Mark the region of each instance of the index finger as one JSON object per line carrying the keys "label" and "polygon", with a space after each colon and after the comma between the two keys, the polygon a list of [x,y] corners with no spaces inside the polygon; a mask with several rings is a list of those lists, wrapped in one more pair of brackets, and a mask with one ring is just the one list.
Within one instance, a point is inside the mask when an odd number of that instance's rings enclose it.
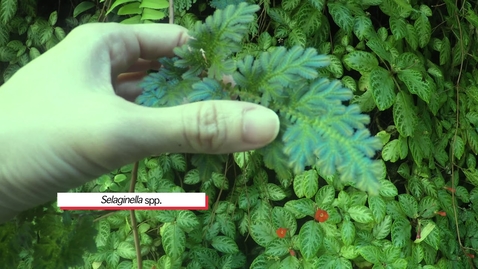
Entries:
{"label": "index finger", "polygon": [[[186,43],[188,38],[187,29],[178,25],[170,24],[142,24],[130,25],[115,23],[91,23],[75,28],[70,34],[70,42],[79,43],[88,43],[83,46],[86,50],[84,55],[90,56],[92,61],[96,63],[96,69],[99,65],[105,68],[109,68],[112,77],[116,77],[120,74],[126,71],[141,58],[148,60],[155,60],[161,57],[174,55],[173,49]],[[107,71],[103,69],[98,71]]]}

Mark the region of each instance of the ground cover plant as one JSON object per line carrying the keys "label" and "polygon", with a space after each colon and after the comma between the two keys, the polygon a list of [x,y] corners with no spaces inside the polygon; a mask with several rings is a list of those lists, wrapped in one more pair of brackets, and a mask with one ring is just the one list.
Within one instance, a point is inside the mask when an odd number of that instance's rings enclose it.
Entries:
{"label": "ground cover plant", "polygon": [[[147,1],[78,1],[66,19],[73,26],[90,21],[117,21],[123,23],[174,22],[187,27],[194,38],[186,45],[175,50],[176,57],[159,59],[164,68],[148,75],[141,84],[145,92],[135,101],[140,105],[159,107],[213,99],[249,101],[269,107],[277,112],[281,120],[281,132],[275,142],[260,150],[221,155],[165,154],[151,157],[118,169],[72,191],[98,192],[206,192],[211,202],[208,211],[168,211],[62,212],[52,203],[28,212],[0,228],[0,261],[10,268],[424,268],[475,268],[478,264],[476,253],[478,246],[478,173],[476,166],[478,139],[477,3],[472,1],[443,1],[360,0],[210,1],[179,0]],[[13,47],[11,35],[25,43],[25,51],[15,50],[15,57],[0,58],[5,80],[19,63],[17,59],[36,46],[41,53],[56,43],[40,37],[40,43],[27,44],[32,37],[26,33],[11,34],[14,18],[26,10],[19,6],[14,12],[5,5],[18,2],[13,0],[0,0],[1,25],[9,25],[9,33],[0,44],[0,56]],[[43,20],[49,21],[47,33],[56,33],[56,21],[51,10]]]}

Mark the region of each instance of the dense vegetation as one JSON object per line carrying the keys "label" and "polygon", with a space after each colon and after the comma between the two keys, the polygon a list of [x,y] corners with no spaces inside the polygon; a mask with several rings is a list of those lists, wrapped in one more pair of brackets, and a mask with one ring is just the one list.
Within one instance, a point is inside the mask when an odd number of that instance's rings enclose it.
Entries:
{"label": "dense vegetation", "polygon": [[281,131],[276,141],[261,150],[222,155],[165,154],[125,166],[71,191],[78,192],[127,192],[132,185],[136,192],[206,192],[211,202],[208,211],[173,211],[63,212],[52,203],[27,212],[0,228],[0,262],[7,268],[337,268],[475,268],[478,264],[478,171],[475,163],[478,150],[478,72],[477,68],[478,14],[476,1],[445,2],[393,0],[319,0],[249,1],[141,0],[53,1],[48,4],[34,0],[0,0],[0,68],[4,82],[21,67],[62,40],[71,29],[83,23],[112,21],[127,23],[173,22],[185,26],[196,39],[175,51],[177,57],[160,59],[163,69],[146,77],[142,84],[145,92],[136,100],[139,105],[160,107],[213,99],[236,99],[258,103],[277,111],[281,120]]}

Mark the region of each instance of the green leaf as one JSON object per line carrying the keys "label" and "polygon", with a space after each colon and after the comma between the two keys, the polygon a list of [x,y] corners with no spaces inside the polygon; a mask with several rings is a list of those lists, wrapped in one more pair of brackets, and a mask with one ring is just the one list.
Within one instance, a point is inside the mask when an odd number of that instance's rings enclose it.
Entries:
{"label": "green leaf", "polygon": [[49,22],[50,26],[54,26],[57,23],[58,15],[57,11],[55,11],[50,14],[48,22]]}
{"label": "green leaf", "polygon": [[163,11],[159,10],[156,10],[148,8],[144,8],[141,16],[141,20],[143,21],[147,20],[156,21],[160,20],[166,17],[166,15]]}
{"label": "green leaf", "polygon": [[323,239],[323,233],[318,222],[312,221],[307,221],[301,228],[299,234],[299,248],[301,252],[305,259],[310,259],[315,256],[322,245]]}
{"label": "green leaf", "polygon": [[342,63],[338,57],[335,55],[331,54],[329,55],[330,63],[326,68],[329,71],[333,74],[335,78],[340,78],[342,77],[344,72]]}
{"label": "green leaf", "polygon": [[431,218],[435,216],[435,212],[439,210],[440,208],[439,202],[434,198],[430,196],[426,196],[419,200],[419,213],[422,218]]}
{"label": "green leaf", "polygon": [[184,181],[182,181],[186,184],[193,185],[198,183],[201,181],[199,175],[199,170],[197,169],[192,169],[188,171],[184,178]]}
{"label": "green leaf", "polygon": [[235,241],[229,237],[225,236],[218,236],[212,239],[211,245],[217,250],[223,253],[230,254],[238,253],[239,249]]}
{"label": "green leaf", "polygon": [[398,78],[406,85],[408,89],[412,94],[416,94],[423,100],[428,103],[430,102],[432,92],[431,91],[429,83],[419,70],[414,70],[410,69],[406,69],[398,72]]}
{"label": "green leaf", "polygon": [[373,70],[374,68],[378,67],[378,61],[374,54],[368,52],[362,51],[353,51],[343,57],[343,61],[346,65],[355,70],[361,72],[369,72]]}
{"label": "green leaf", "polygon": [[381,222],[377,224],[373,227],[373,232],[372,230],[373,237],[379,240],[386,238],[389,234],[391,230],[392,222],[392,218],[390,215],[386,215]]}
{"label": "green leaf", "polygon": [[115,0],[110,7],[106,14],[108,15],[111,12],[117,7],[124,4],[132,2],[138,2],[138,0]]}
{"label": "green leaf", "polygon": [[356,232],[354,224],[348,219],[344,219],[342,223],[341,230],[341,237],[344,244],[344,245],[349,246],[347,245],[352,245],[355,239]]}
{"label": "green leaf", "polygon": [[37,48],[33,47],[31,47],[29,53],[29,55],[31,59],[32,60],[40,56],[41,54]]}
{"label": "green leaf", "polygon": [[405,20],[402,18],[393,16],[389,18],[389,22],[391,30],[392,33],[397,40],[399,40],[407,36],[408,33],[407,28],[407,24]]}
{"label": "green leaf", "polygon": [[392,243],[397,247],[403,247],[410,242],[411,238],[411,227],[410,222],[405,219],[401,218],[399,218],[394,221],[392,225],[391,232]]}
{"label": "green leaf", "polygon": [[365,206],[353,205],[348,209],[348,213],[349,213],[351,218],[357,222],[362,223],[369,223],[373,221],[373,215],[371,210]]}
{"label": "green leaf", "polygon": [[178,212],[176,220],[179,227],[183,229],[192,229],[198,227],[200,223],[196,215],[191,211],[186,210],[182,210]]}
{"label": "green leaf", "polygon": [[289,253],[289,241],[282,238],[276,238],[266,246],[265,252],[267,255],[276,256],[282,256]]}
{"label": "green leaf", "polygon": [[317,194],[315,198],[316,204],[319,207],[323,207],[327,205],[331,205],[333,202],[335,198],[335,190],[333,186],[329,185],[324,185],[326,186],[321,187]]}
{"label": "green leaf", "polygon": [[379,58],[388,62],[390,64],[395,56],[394,54],[392,57],[392,53],[390,51],[389,45],[380,39],[376,37],[372,37],[366,44],[368,48],[369,47]]}
{"label": "green leaf", "polygon": [[283,200],[286,196],[286,194],[284,190],[280,187],[277,185],[272,183],[268,183],[267,186],[267,194],[269,199],[273,201],[279,201]]}
{"label": "green leaf", "polygon": [[134,246],[132,242],[121,242],[116,249],[116,254],[121,257],[125,259],[134,259],[136,256],[136,251]]}
{"label": "green leaf", "polygon": [[431,26],[427,16],[423,14],[420,14],[418,18],[416,20],[414,26],[418,35],[418,43],[420,48],[424,48],[429,42],[431,37]]}
{"label": "green leaf", "polygon": [[135,3],[130,3],[126,4],[119,9],[117,13],[117,15],[130,15],[141,14],[142,12],[142,10],[138,7],[140,6],[140,2],[133,2]]}
{"label": "green leaf", "polygon": [[140,8],[159,9],[165,9],[169,7],[169,2],[166,0],[142,0],[140,6],[139,6]]}
{"label": "green leaf", "polygon": [[214,185],[217,188],[223,190],[228,190],[229,188],[229,181],[223,173],[219,173],[213,172],[211,177]]}
{"label": "green leaf", "polygon": [[405,38],[407,42],[413,50],[416,50],[418,47],[418,35],[416,30],[414,26],[410,24],[408,24],[406,25],[407,29],[407,34],[405,37]]}
{"label": "green leaf", "polygon": [[370,75],[370,89],[378,108],[382,111],[387,109],[391,107],[395,102],[396,97],[395,88],[393,77],[390,72],[381,67],[377,66],[372,69]]}
{"label": "green leaf", "polygon": [[[401,156],[402,143],[400,139],[394,139],[386,144],[383,149],[382,152],[382,157],[384,161],[389,161],[393,163],[399,160]],[[408,147],[407,143],[404,145]]]}
{"label": "green leaf", "polygon": [[464,153],[465,148],[465,144],[463,140],[460,136],[455,136],[453,140],[452,149],[456,158],[459,160],[460,160]]}
{"label": "green leaf", "polygon": [[160,232],[162,239],[162,244],[167,255],[171,256],[172,258],[176,258],[181,256],[184,252],[186,247],[186,237],[184,231],[180,228],[178,224],[174,223],[165,223],[163,227],[161,227]]}
{"label": "green leaf", "polygon": [[288,201],[284,206],[285,209],[292,213],[295,217],[299,219],[302,218],[306,216],[313,216],[315,213],[314,204],[312,200],[307,198],[303,198],[301,199]]}
{"label": "green leaf", "polygon": [[253,224],[250,229],[251,236],[258,245],[265,247],[271,242],[277,238],[277,236],[273,227],[271,223],[266,221],[257,221],[259,222]]}
{"label": "green leaf", "polygon": [[414,219],[418,217],[418,204],[416,200],[412,195],[408,194],[400,194],[398,197],[399,203],[403,211],[409,217]]}
{"label": "green leaf", "polygon": [[73,17],[75,18],[77,17],[84,12],[96,6],[95,5],[93,2],[89,1],[84,1],[80,3],[75,7],[75,8],[73,12]]}
{"label": "green leaf", "polygon": [[0,0],[0,23],[4,25],[7,25],[9,21],[13,18],[17,11],[17,0]]}
{"label": "green leaf", "polygon": [[358,247],[357,251],[358,251],[361,256],[367,261],[374,264],[378,264],[381,262],[381,258],[383,255],[378,247],[371,245],[367,246],[364,246]]}
{"label": "green leaf", "polygon": [[292,213],[285,209],[286,208],[278,207],[277,206],[273,208],[272,213],[272,221],[275,228],[286,228],[289,235],[295,235],[297,227],[297,222]]}
{"label": "green leaf", "polygon": [[386,204],[384,200],[379,196],[369,196],[368,199],[368,203],[369,207],[372,212],[373,215],[376,222],[381,222],[385,216],[386,212]]}
{"label": "green leaf", "polygon": [[353,28],[354,24],[354,19],[352,13],[348,7],[339,2],[328,2],[327,4],[329,11],[330,14],[334,22],[342,29],[347,32],[351,32]]}
{"label": "green leaf", "polygon": [[302,197],[310,198],[314,197],[316,193],[318,190],[318,179],[319,177],[316,171],[317,170],[308,170],[296,176],[293,183],[294,191],[298,198],[304,198]]}
{"label": "green leaf", "polygon": [[354,26],[354,30],[353,28],[354,33],[360,41],[361,41],[366,38],[370,38],[371,34],[374,30],[374,28],[371,20],[368,16],[362,15],[355,17]]}
{"label": "green leaf", "polygon": [[449,39],[445,36],[442,41],[441,44],[439,52],[440,52],[440,65],[443,65],[447,64],[450,60],[451,56],[451,47]]}
{"label": "green leaf", "polygon": [[412,99],[411,95],[408,94],[402,91],[400,91],[397,95],[396,101],[393,107],[393,111],[394,121],[400,134],[405,137],[412,136],[415,131],[416,126],[418,123],[418,117],[415,106]]}
{"label": "green leaf", "polygon": [[472,184],[476,187],[478,187],[478,170],[472,169],[465,169],[467,170],[462,170],[466,177],[469,181]]}

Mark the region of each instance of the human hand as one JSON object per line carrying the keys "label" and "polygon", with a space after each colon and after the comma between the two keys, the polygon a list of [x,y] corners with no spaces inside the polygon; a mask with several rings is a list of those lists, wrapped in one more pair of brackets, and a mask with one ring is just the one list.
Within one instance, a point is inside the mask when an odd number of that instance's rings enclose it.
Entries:
{"label": "human hand", "polygon": [[216,154],[244,151],[262,147],[276,138],[279,128],[279,119],[274,112],[264,107],[250,103],[234,101],[211,101],[194,103],[170,108],[151,108],[139,106],[131,102],[141,91],[137,86],[147,70],[155,67],[156,59],[162,56],[171,56],[173,48],[187,41],[186,29],[179,26],[163,24],[137,25],[124,25],[113,23],[99,23],[81,26],[75,29],[60,43],[21,69],[6,83],[0,89],[0,223],[22,211],[54,199],[57,192],[71,189],[122,166],[152,155],[166,152],[175,153],[205,153]]}

